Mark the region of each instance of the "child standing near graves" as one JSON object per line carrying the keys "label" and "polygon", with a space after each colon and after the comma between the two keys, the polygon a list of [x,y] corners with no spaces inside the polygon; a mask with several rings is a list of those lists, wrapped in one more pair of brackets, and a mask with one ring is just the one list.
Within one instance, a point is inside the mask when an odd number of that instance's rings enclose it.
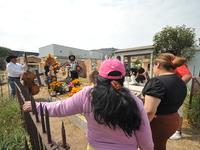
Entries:
{"label": "child standing near graves", "polygon": [[89,79],[90,84],[95,84],[96,83],[98,79],[99,73],[97,70],[95,70],[90,74]]}
{"label": "child standing near graves", "polygon": [[[43,108],[47,107],[50,117],[61,117],[68,116],[76,114],[83,113],[87,121],[87,129],[88,127],[87,135],[88,145],[87,150],[123,150],[121,149],[130,150],[137,150],[139,146],[143,150],[153,150],[153,145],[151,132],[149,122],[141,100],[123,86],[124,79],[126,72],[123,64],[117,59],[108,59],[103,62],[99,70],[99,74],[95,84],[91,86],[87,86],[77,93],[71,97],[67,99],[61,101],[51,102],[42,102],[41,104]],[[23,106],[23,111],[32,111],[31,103],[27,101]],[[39,102],[36,107],[39,114],[40,112],[40,107]]]}

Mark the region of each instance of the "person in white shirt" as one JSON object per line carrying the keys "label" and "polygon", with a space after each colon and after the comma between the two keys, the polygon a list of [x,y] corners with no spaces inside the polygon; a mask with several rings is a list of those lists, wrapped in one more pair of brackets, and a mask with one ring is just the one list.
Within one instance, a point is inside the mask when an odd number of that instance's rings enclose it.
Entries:
{"label": "person in white shirt", "polygon": [[20,76],[24,73],[26,72],[22,70],[26,68],[26,63],[23,65],[22,65],[18,63],[17,64],[17,59],[16,59],[18,56],[11,55],[7,57],[6,60],[7,64],[6,67],[8,74],[8,81],[10,85],[11,89],[11,97],[14,97],[16,94],[15,86],[14,81],[16,80],[20,80]]}

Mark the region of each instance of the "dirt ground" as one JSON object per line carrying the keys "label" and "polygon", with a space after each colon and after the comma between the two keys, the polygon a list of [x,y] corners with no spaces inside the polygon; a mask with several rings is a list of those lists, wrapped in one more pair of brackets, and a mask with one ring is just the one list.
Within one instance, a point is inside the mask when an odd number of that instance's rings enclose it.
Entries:
{"label": "dirt ground", "polygon": [[[70,145],[70,149],[73,150],[85,150],[87,146],[86,134],[82,131],[66,117],[50,117],[50,127],[52,136],[52,140],[57,143],[62,143],[62,136],[61,132],[62,122],[64,123],[66,134],[67,143]],[[49,101],[51,98],[48,93],[47,91],[47,87],[42,87],[41,86],[40,91],[37,95],[34,95],[35,102],[36,101]],[[66,94],[64,95],[60,95],[58,99],[60,98],[67,97]]]}
{"label": "dirt ground", "polygon": [[[82,131],[75,125],[71,122],[69,120],[67,117],[62,118],[52,117],[50,121],[53,140],[54,138],[56,142],[62,141],[61,140],[61,125],[63,121],[65,126],[67,137],[67,141],[71,147],[71,150],[85,150],[87,146],[87,142],[85,133]],[[200,131],[196,129],[192,129],[185,119],[183,124],[182,131],[183,137],[182,139],[177,141],[169,140],[168,139],[167,146],[167,150],[199,150],[200,148]],[[47,91],[46,87],[42,87],[39,94],[38,94],[34,96],[36,101],[39,101],[44,100],[49,98],[49,96],[46,91]],[[64,98],[66,96],[60,96],[60,98]]]}
{"label": "dirt ground", "polygon": [[[67,138],[67,142],[70,146],[71,148],[69,149],[74,150],[85,150],[87,146],[87,142],[85,133],[82,131],[75,125],[71,122],[69,120],[67,117],[60,118],[56,117],[51,117],[50,120],[50,126],[52,134],[52,138],[56,143],[61,142],[61,128],[62,122],[64,122],[66,133]],[[186,119],[184,119],[182,130],[183,138],[180,140],[176,141],[168,140],[167,145],[167,150],[199,150],[200,148],[200,130],[196,129],[194,129],[188,124]],[[47,101],[51,98],[50,97],[47,91],[47,87],[40,87],[40,92],[36,95],[34,95],[35,100],[38,101]],[[1,95],[2,96],[8,96],[8,85],[6,84],[0,87]],[[59,98],[62,99],[67,96],[65,95],[60,95]]]}

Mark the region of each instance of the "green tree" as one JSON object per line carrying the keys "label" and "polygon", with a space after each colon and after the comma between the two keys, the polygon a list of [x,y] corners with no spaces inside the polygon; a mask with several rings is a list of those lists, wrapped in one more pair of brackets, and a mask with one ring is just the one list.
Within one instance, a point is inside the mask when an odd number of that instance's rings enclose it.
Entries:
{"label": "green tree", "polygon": [[181,25],[183,26],[177,26],[174,28],[170,26],[163,28],[163,30],[155,34],[155,35],[153,38],[153,45],[155,49],[154,50],[154,55],[157,56],[161,53],[167,50],[172,50],[176,51],[178,56],[182,56],[189,60],[194,57],[196,49],[195,48],[197,39],[196,41],[195,36],[196,36],[195,32],[195,29],[193,28],[186,28],[186,25]]}
{"label": "green tree", "polygon": [[72,51],[70,51],[69,53],[69,57],[71,55],[74,55]]}
{"label": "green tree", "polygon": [[138,64],[141,64],[141,60],[140,62],[141,58],[139,56],[136,61],[132,63],[132,67],[135,68],[139,67],[138,66]]}
{"label": "green tree", "polygon": [[[80,59],[81,57],[81,55],[76,55],[75,54],[76,59]],[[74,54],[71,50],[69,53],[69,57],[71,55],[74,55]]]}
{"label": "green tree", "polygon": [[76,59],[80,59],[81,57],[81,55],[76,55],[76,57],[75,55]]}
{"label": "green tree", "polygon": [[4,47],[1,47],[0,45],[0,55],[1,53],[0,58],[0,62],[1,66],[0,64],[0,70],[5,70],[6,67],[5,58],[12,54],[12,50],[8,48]]}

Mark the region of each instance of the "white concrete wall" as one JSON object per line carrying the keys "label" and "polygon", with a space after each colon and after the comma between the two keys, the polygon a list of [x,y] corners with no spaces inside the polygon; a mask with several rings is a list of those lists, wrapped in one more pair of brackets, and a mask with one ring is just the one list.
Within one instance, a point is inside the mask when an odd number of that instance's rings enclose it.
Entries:
{"label": "white concrete wall", "polygon": [[[195,57],[187,63],[190,70],[192,74],[192,75],[197,76],[199,76],[200,70],[200,47],[197,47],[197,50],[195,54]],[[191,84],[191,79],[190,82],[188,84],[189,88]]]}
{"label": "white concrete wall", "polygon": [[195,54],[195,56],[196,57],[192,58],[192,60],[188,62],[188,66],[192,74],[192,75],[197,76],[199,76],[200,68],[200,47],[199,47]]}
{"label": "white concrete wall", "polygon": [[89,52],[89,57],[95,59],[104,59],[103,56],[104,58],[104,54],[100,52],[92,50],[90,51]]}
{"label": "white concrete wall", "polygon": [[57,56],[67,56],[67,57],[71,54],[72,54],[78,57],[79,56],[81,58],[89,58],[89,51],[75,48],[65,46],[57,45],[54,44],[54,55]]}
{"label": "white concrete wall", "polygon": [[53,52],[54,48],[53,44],[51,45],[49,45],[39,48],[39,57],[42,57],[40,58],[45,57],[49,54],[53,54],[54,56]]}
{"label": "white concrete wall", "polygon": [[49,45],[39,48],[39,56],[41,57],[45,57],[49,54],[51,54],[55,56],[62,56],[67,57],[71,54],[76,55],[74,56],[79,56],[81,58],[89,58],[89,51],[75,48],[64,46],[54,44],[50,44],[52,45]]}

